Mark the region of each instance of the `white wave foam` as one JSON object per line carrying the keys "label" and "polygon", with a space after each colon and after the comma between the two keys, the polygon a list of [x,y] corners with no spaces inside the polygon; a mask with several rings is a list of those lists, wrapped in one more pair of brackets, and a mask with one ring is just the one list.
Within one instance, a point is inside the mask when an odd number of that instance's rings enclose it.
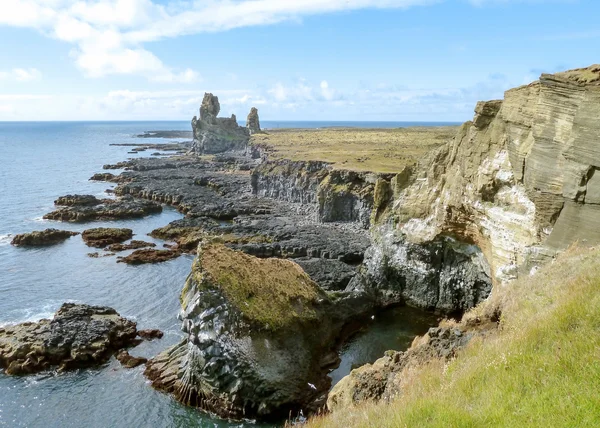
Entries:
{"label": "white wave foam", "polygon": [[5,235],[0,235],[0,246],[6,245],[10,244],[10,243],[12,239],[12,235],[11,234],[7,234]]}
{"label": "white wave foam", "polygon": [[[42,319],[51,319],[56,311],[57,311],[63,302],[63,301],[56,300],[54,301],[50,301],[44,304],[40,307],[35,307],[25,308],[9,311],[6,315],[6,319],[0,319],[0,327],[28,322],[36,322]],[[73,303],[76,301],[70,300],[65,301]]]}

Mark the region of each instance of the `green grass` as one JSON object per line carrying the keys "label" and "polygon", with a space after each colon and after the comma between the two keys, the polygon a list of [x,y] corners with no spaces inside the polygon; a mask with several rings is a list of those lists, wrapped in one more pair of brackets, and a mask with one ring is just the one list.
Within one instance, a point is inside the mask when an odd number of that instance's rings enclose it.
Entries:
{"label": "green grass", "polygon": [[327,299],[326,295],[308,276],[301,267],[292,261],[274,258],[260,259],[228,248],[221,244],[214,243],[203,246],[193,267],[192,273],[200,287],[220,288],[227,297],[228,302],[242,313],[247,322],[258,328],[272,331],[290,328],[317,320],[320,315],[316,308],[320,299]]}
{"label": "green grass", "polygon": [[314,419],[309,426],[316,427],[557,427],[600,427],[600,250],[572,250],[536,274],[496,291],[488,301],[464,318],[487,317],[499,308],[502,312],[499,329],[486,338],[477,338],[450,363],[433,362],[414,373],[406,374],[404,395],[390,403],[369,403]]}

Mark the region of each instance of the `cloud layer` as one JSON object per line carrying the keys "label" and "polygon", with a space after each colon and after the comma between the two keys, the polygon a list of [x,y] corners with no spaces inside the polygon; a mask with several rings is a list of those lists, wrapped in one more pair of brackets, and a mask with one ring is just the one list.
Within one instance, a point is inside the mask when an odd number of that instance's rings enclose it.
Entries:
{"label": "cloud layer", "polygon": [[144,43],[190,34],[223,31],[241,27],[266,25],[311,15],[369,8],[404,8],[432,3],[436,0],[300,0],[296,1],[280,0],[192,0],[182,1],[172,0],[162,5],[149,0],[5,0],[0,17],[0,25],[33,28],[50,37],[73,44],[72,57],[79,68],[89,77],[100,77],[113,74],[129,74],[142,75],[153,81],[177,83],[191,83],[199,80],[199,74],[192,69],[175,70],[162,62],[156,55],[144,48]]}

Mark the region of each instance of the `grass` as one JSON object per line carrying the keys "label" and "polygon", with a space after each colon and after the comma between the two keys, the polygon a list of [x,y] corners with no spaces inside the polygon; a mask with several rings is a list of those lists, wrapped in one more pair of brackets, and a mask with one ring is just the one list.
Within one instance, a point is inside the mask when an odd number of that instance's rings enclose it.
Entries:
{"label": "grass", "polygon": [[318,312],[315,308],[319,299],[328,299],[319,288],[297,264],[292,261],[274,258],[260,259],[228,248],[221,244],[206,244],[200,252],[193,269],[197,284],[203,287],[217,288],[223,291],[229,302],[241,312],[246,320],[259,328],[270,330],[286,329],[318,318]]}
{"label": "grass", "polygon": [[499,330],[484,339],[476,339],[450,363],[435,361],[405,378],[404,395],[390,403],[370,403],[312,419],[309,427],[530,427],[600,427],[600,250],[572,250],[531,277],[523,279],[497,291],[488,301],[464,318],[488,317],[500,309],[502,313]]}
{"label": "grass", "polygon": [[581,68],[558,73],[556,75],[570,79],[578,82],[584,84],[600,83],[600,65],[596,64],[585,68]]}
{"label": "grass", "polygon": [[270,151],[269,159],[309,160],[331,162],[335,168],[383,173],[399,173],[406,166],[414,163],[426,153],[453,138],[459,128],[452,126],[442,127],[417,127],[386,129],[340,128],[268,130],[268,134],[256,134],[251,137],[251,144],[268,146]]}

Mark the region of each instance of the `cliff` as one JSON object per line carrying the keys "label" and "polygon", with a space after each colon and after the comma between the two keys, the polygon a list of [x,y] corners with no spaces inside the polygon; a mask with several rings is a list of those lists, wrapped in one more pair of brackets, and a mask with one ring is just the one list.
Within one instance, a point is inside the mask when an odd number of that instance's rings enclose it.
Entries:
{"label": "cliff", "polygon": [[412,243],[423,244],[445,235],[480,247],[491,269],[493,283],[502,284],[516,278],[573,243],[592,245],[600,242],[600,177],[595,173],[600,163],[600,71],[599,65],[588,68],[544,76],[534,83],[507,91],[504,100],[477,103],[474,120],[464,124],[452,142],[435,151],[421,162],[411,185],[394,197],[383,233],[394,233]]}

